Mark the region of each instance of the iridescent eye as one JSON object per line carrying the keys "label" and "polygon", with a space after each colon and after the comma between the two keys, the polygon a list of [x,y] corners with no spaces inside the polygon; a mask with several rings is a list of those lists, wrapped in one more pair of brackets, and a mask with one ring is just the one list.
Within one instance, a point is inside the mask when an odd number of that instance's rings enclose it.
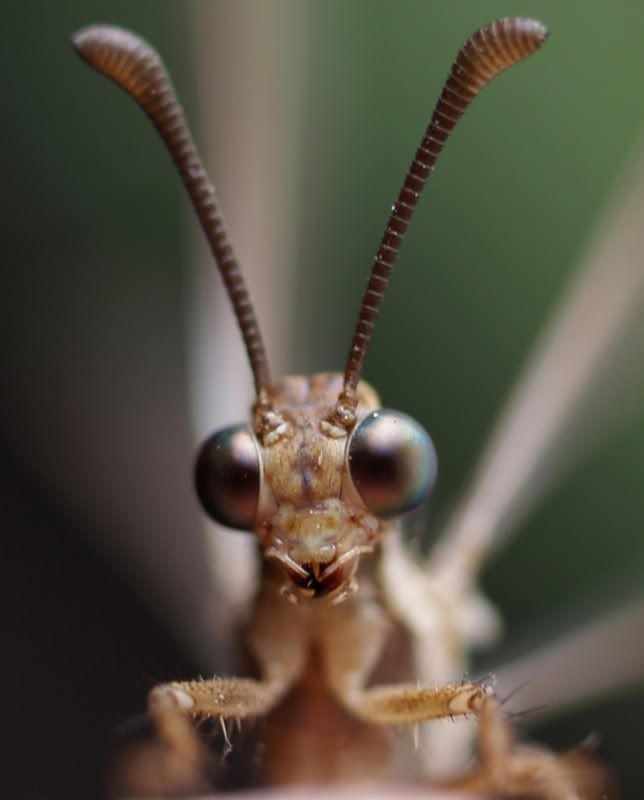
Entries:
{"label": "iridescent eye", "polygon": [[258,449],[254,438],[246,424],[239,424],[221,430],[209,437],[202,446],[197,459],[195,474],[196,487],[199,498],[206,512],[216,521],[228,527],[251,531],[254,527],[260,488],[260,465]]}
{"label": "iridescent eye", "polygon": [[423,428],[408,415],[396,411],[381,409],[370,414],[361,421],[352,434],[348,446],[348,467],[357,492],[369,510],[380,517],[392,517],[410,510],[422,503],[430,493],[437,474],[437,459],[432,441]]}

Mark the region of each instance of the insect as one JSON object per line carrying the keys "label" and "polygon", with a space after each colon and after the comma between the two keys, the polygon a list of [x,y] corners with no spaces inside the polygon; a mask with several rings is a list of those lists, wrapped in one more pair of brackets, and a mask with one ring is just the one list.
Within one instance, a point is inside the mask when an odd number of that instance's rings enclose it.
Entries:
{"label": "insect", "polygon": [[[391,271],[420,194],[453,127],[480,90],[499,73],[537,51],[548,37],[543,24],[527,18],[504,18],[477,31],[460,50],[391,213],[369,277],[344,372],[273,380],[251,302],[224,226],[218,202],[159,57],[143,40],[124,30],[100,25],[76,33],[73,43],[83,59],[125,89],[152,120],[177,167],[205,233],[237,318],[254,378],[256,397],[249,424],[240,424],[215,433],[201,448],[196,469],[197,492],[209,516],[230,527],[255,532],[262,557],[262,578],[246,641],[257,668],[258,678],[225,678],[165,684],[151,691],[148,705],[164,755],[168,779],[188,789],[198,786],[208,756],[193,727],[193,718],[232,720],[267,717],[260,780],[268,782],[420,779],[431,763],[431,752],[411,749],[388,728],[475,714],[479,719],[479,760],[468,772],[438,785],[517,797],[584,798],[602,791],[600,778],[590,790],[586,770],[577,761],[515,743],[491,684],[466,680],[437,686],[423,656],[428,644],[422,633],[433,628],[433,649],[458,658],[492,625],[490,608],[472,581],[485,547],[472,536],[459,549],[458,571],[448,556],[427,565],[416,564],[404,550],[398,517],[421,504],[430,494],[438,466],[430,436],[408,415],[382,407],[377,394],[361,377],[369,342]],[[398,651],[392,667],[382,657],[391,646]],[[324,758],[320,756],[320,729],[324,730]]]}

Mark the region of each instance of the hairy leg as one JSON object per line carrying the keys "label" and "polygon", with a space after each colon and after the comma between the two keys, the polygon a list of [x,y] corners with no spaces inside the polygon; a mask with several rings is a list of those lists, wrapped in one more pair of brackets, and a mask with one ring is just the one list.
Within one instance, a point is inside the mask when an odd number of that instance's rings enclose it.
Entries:
{"label": "hairy leg", "polygon": [[[479,759],[475,770],[440,785],[447,789],[461,789],[489,796],[515,798],[531,796],[543,800],[593,800],[602,795],[580,788],[589,767],[579,760],[575,762],[542,749],[515,742],[510,725],[505,717],[491,688],[479,683],[465,682],[433,687],[410,684],[380,685],[368,687],[367,682],[382,653],[389,626],[387,614],[378,603],[359,594],[353,600],[332,609],[322,618],[321,633],[322,657],[329,686],[344,707],[365,721],[380,725],[402,725],[474,713],[479,719]],[[602,772],[595,770],[592,783],[603,786],[605,782],[596,783]]]}
{"label": "hairy leg", "polygon": [[149,710],[161,742],[175,754],[199,768],[206,760],[205,749],[195,732],[193,719],[206,719],[235,720],[265,715],[275,706],[302,673],[310,646],[306,611],[290,603],[280,595],[278,587],[271,582],[266,582],[258,598],[255,612],[246,637],[247,644],[256,661],[260,677],[256,679],[238,678],[219,678],[162,684],[151,690],[149,697]]}
{"label": "hairy leg", "polygon": [[447,684],[438,688],[412,684],[380,685],[366,688],[367,681],[381,655],[389,627],[387,615],[379,604],[359,593],[354,599],[332,609],[324,616],[321,631],[322,654],[329,686],[343,706],[363,720],[376,724],[413,724],[433,719],[478,713],[491,690],[481,684],[467,682]]}
{"label": "hairy leg", "polygon": [[[500,633],[500,623],[497,614],[487,600],[474,589],[454,576],[438,571],[422,557],[409,551],[397,529],[384,540],[382,557],[379,567],[379,577],[388,611],[412,634],[415,676],[426,685],[439,686],[461,680],[468,670],[470,650],[493,643]],[[471,759],[476,733],[476,724],[474,720],[450,726],[420,725],[419,738],[426,756],[427,772],[434,778],[444,779],[461,773]]]}

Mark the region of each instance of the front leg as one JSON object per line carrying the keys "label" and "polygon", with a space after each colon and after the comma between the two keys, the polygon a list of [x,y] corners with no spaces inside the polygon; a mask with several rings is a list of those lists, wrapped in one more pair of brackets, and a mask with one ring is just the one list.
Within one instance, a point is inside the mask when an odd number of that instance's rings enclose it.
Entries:
{"label": "front leg", "polygon": [[[469,668],[469,657],[471,649],[489,646],[500,634],[500,621],[495,611],[485,598],[459,576],[447,574],[408,551],[399,530],[394,530],[384,540],[378,574],[386,605],[391,614],[410,632],[413,641],[415,677],[428,685],[442,685],[460,680]],[[427,754],[428,771],[434,778],[444,778],[461,773],[471,757],[476,730],[473,722],[450,726],[422,725],[419,731],[423,749]]]}
{"label": "front leg", "polygon": [[322,649],[327,679],[330,688],[344,707],[358,717],[374,724],[394,725],[413,724],[433,719],[461,716],[479,712],[492,690],[482,684],[466,682],[449,684],[439,687],[430,687],[413,684],[382,685],[366,688],[367,682],[382,653],[389,626],[387,616],[379,604],[359,593],[354,599],[333,609],[325,616],[321,630]]}
{"label": "front leg", "polygon": [[288,602],[279,592],[279,586],[266,581],[258,599],[254,615],[247,633],[247,644],[256,661],[259,673],[259,679],[235,678],[223,678],[162,684],[152,689],[149,696],[149,710],[156,731],[168,757],[190,767],[195,775],[202,773],[207,761],[207,750],[195,732],[194,720],[206,719],[235,720],[265,715],[275,706],[303,672],[309,647],[309,629],[305,610]]}
{"label": "front leg", "polygon": [[515,798],[532,797],[542,800],[599,800],[607,786],[605,773],[593,766],[591,760],[562,757],[539,748],[515,742],[510,725],[504,716],[492,689],[481,684],[465,682],[448,684],[437,688],[410,684],[365,686],[382,653],[389,626],[385,612],[375,601],[361,599],[360,594],[353,600],[332,610],[324,619],[321,642],[326,675],[330,688],[345,708],[365,721],[380,725],[403,725],[474,713],[479,719],[479,760],[473,771],[447,782],[435,784],[449,790],[461,790],[491,797]]}

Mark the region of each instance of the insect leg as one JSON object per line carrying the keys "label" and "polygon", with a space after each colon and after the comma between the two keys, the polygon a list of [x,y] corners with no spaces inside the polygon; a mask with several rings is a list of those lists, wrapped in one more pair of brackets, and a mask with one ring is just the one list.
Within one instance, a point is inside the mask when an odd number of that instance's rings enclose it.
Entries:
{"label": "insect leg", "polygon": [[[468,669],[469,653],[473,647],[491,645],[499,635],[501,626],[497,613],[487,599],[472,586],[455,581],[433,569],[432,564],[419,557],[414,557],[406,548],[399,531],[392,531],[383,543],[383,555],[379,569],[380,581],[387,608],[412,635],[415,676],[425,685],[440,686],[461,680]],[[475,724],[464,723],[453,726],[420,726],[420,736],[428,767],[433,777],[443,778],[460,773],[470,757],[475,731]]]}
{"label": "insect leg", "polygon": [[260,679],[236,678],[216,678],[199,681],[173,682],[156,686],[149,695],[149,709],[158,733],[164,743],[193,763],[201,764],[206,756],[193,728],[192,719],[214,718],[238,720],[249,717],[263,716],[275,706],[302,673],[309,645],[305,614],[299,606],[294,606],[281,596],[276,585],[267,580],[258,598],[254,616],[247,633],[247,644],[257,663]]}
{"label": "insect leg", "polygon": [[329,685],[341,704],[355,715],[373,724],[412,724],[438,718],[460,716],[479,712],[484,700],[491,690],[483,685],[469,682],[448,684],[438,688],[408,684],[379,685],[366,688],[366,683],[381,654],[388,628],[386,615],[377,604],[365,601],[342,604],[329,619],[322,629],[322,649],[326,674]]}
{"label": "insect leg", "polygon": [[[479,760],[476,770],[467,776],[449,782],[449,787],[505,797],[537,797],[541,800],[579,800],[605,796],[606,778],[589,764],[583,765],[571,755],[561,757],[536,747],[515,743],[509,723],[504,717],[496,698],[487,696],[479,714]],[[592,777],[592,788],[588,791],[588,777]]]}

